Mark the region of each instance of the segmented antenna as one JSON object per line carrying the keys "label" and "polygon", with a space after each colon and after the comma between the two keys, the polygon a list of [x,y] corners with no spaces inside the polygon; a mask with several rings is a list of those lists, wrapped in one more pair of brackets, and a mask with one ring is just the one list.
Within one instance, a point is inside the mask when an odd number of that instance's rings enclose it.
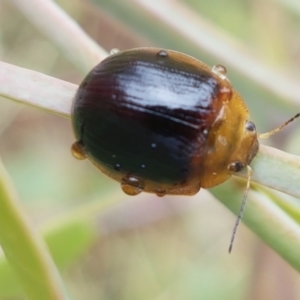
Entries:
{"label": "segmented antenna", "polygon": [[273,135],[278,132],[283,128],[300,116],[300,113],[297,113],[296,115],[278,127],[266,133],[260,134],[258,134],[258,137],[261,138],[267,138]]}
{"label": "segmented antenna", "polygon": [[244,212],[248,194],[249,188],[250,190],[250,185],[252,173],[252,170],[250,166],[248,164],[247,166],[247,175],[248,173],[247,179],[247,183],[245,193],[244,193],[242,202],[240,210],[236,220],[236,222],[233,229],[230,244],[229,249],[229,253],[231,253],[233,245],[233,244],[237,230],[237,229],[242,218]]}
{"label": "segmented antenna", "polygon": [[[250,166],[248,164],[247,166],[247,173],[248,173],[246,189],[244,194],[240,210],[235,224],[233,230],[230,243],[229,249],[229,253],[231,253],[237,229],[242,218],[244,212],[248,194],[250,187],[251,178],[252,174],[252,170]],[[257,134],[259,138],[267,138],[273,135],[281,130],[286,126],[297,118],[300,117],[300,113],[297,113],[297,114],[278,127],[266,133],[261,134]]]}

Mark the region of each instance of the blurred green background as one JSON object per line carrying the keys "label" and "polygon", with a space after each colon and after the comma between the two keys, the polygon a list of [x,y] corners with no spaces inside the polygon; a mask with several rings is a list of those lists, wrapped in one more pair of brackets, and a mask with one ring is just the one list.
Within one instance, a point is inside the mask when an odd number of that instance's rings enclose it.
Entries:
{"label": "blurred green background", "polygon": [[[241,224],[232,254],[228,256],[227,249],[235,217],[205,190],[193,197],[165,197],[161,199],[151,195],[140,195],[133,198],[123,195],[118,184],[103,176],[87,161],[77,161],[70,155],[70,147],[74,140],[70,121],[59,117],[0,98],[0,155],[11,176],[26,210],[38,227],[73,210],[80,210],[95,202],[109,202],[111,197],[118,198],[121,202],[101,212],[95,212],[97,235],[85,250],[62,270],[63,277],[74,299],[131,299],[179,300],[238,299],[300,299],[300,277],[298,273]],[[244,44],[249,52],[291,77],[300,79],[300,41],[299,37],[300,19],[296,11],[290,10],[277,1],[226,0],[222,1],[182,0],[187,5],[214,24],[219,26]],[[143,46],[153,46],[170,48],[188,53],[210,64],[222,63],[208,53],[195,48],[191,42],[161,24],[150,15],[141,12],[132,1],[101,0],[93,1],[76,0],[70,1],[56,1],[96,40],[107,50],[114,48],[124,49]],[[34,70],[68,81],[79,84],[85,75],[80,73],[39,30],[32,26],[8,1],[0,0],[0,60]],[[259,131],[263,132],[275,127],[293,114],[297,108],[263,89],[229,69],[229,76],[234,86],[244,97]],[[291,152],[300,154],[300,125],[296,123],[267,142]],[[1,276],[0,272],[0,300],[24,299],[20,296],[1,295]],[[70,246],[59,240],[62,249]],[[239,187],[236,197],[241,197]]]}

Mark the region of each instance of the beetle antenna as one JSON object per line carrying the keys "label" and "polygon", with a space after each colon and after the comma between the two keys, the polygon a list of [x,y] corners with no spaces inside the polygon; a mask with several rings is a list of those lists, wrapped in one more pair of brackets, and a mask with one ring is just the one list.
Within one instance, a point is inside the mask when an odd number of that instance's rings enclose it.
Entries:
{"label": "beetle antenna", "polygon": [[230,244],[229,249],[229,253],[231,253],[233,245],[233,244],[237,230],[237,229],[242,218],[244,212],[248,194],[249,188],[250,190],[250,185],[252,173],[252,170],[250,166],[248,164],[247,166],[247,172],[248,174],[247,179],[247,183],[245,193],[244,193],[242,202],[240,210],[236,220],[236,222],[233,229]]}
{"label": "beetle antenna", "polygon": [[278,127],[266,133],[260,134],[258,134],[258,137],[261,138],[267,138],[273,135],[281,130],[290,123],[300,116],[300,113],[297,113],[296,115]]}
{"label": "beetle antenna", "polygon": [[[247,166],[247,172],[248,174],[247,179],[247,183],[245,193],[244,193],[242,202],[241,207],[234,226],[231,238],[229,249],[229,253],[231,253],[234,241],[236,235],[237,229],[242,218],[244,212],[248,194],[250,187],[251,178],[252,174],[252,170],[250,166],[248,164]],[[297,114],[278,127],[266,133],[262,134],[258,134],[259,139],[260,138],[267,138],[273,135],[281,130],[286,126],[297,118],[300,117],[300,113],[297,113]]]}

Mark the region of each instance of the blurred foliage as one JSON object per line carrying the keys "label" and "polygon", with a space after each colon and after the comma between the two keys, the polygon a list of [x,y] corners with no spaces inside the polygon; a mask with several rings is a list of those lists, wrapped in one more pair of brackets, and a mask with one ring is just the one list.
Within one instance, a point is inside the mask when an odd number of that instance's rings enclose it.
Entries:
{"label": "blurred foliage", "polygon": [[[150,195],[131,198],[118,194],[125,202],[98,215],[97,220],[99,235],[87,252],[62,273],[74,299],[155,299],[159,300],[170,299],[223,299],[282,299],[282,295],[291,300],[300,298],[299,275],[276,254],[262,243],[242,225],[239,229],[237,240],[232,255],[226,254],[235,217],[202,190],[197,196],[190,198],[182,197],[158,199]],[[96,198],[109,201],[108,193],[119,189],[119,185],[100,174],[90,163],[76,161],[70,154],[70,147],[74,139],[69,121],[40,111],[0,99],[0,154],[31,217],[41,226],[48,220],[69,211],[86,207]],[[284,72],[299,77],[299,16],[272,1],[244,0],[206,1],[184,0],[203,16],[242,41],[254,53]],[[99,0],[91,2],[81,0],[59,0],[59,4],[92,36],[108,50],[115,47],[122,49],[148,45],[171,48],[189,53],[211,64],[215,62],[213,57],[196,49],[182,37],[166,28],[148,14],[143,14],[131,1]],[[0,59],[19,66],[33,69],[78,84],[83,77],[59,52],[50,42],[6,1],[0,0]],[[265,131],[284,121],[296,109],[239,76],[230,71],[233,84],[244,96],[259,130]],[[271,140],[282,149],[286,143],[292,153],[300,150],[298,130],[290,140],[288,133],[298,126],[291,126]],[[74,247],[75,239],[72,232],[72,242],[62,239],[56,241],[62,247],[53,249],[59,257],[64,257],[66,247]],[[0,264],[0,288],[4,275]],[[238,186],[236,197],[242,197]],[[2,296],[1,300],[12,299]]]}

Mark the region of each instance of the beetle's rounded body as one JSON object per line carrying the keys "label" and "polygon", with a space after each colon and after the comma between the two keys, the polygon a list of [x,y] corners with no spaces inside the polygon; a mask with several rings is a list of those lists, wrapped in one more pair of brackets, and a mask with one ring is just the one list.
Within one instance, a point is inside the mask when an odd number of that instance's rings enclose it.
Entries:
{"label": "beetle's rounded body", "polygon": [[203,63],[191,57],[174,51],[151,48],[140,48],[117,53],[108,57],[93,69],[80,86],[73,103],[72,120],[77,141],[72,147],[74,155],[78,158],[88,157],[101,171],[121,183],[124,191],[133,195],[143,191],[155,193],[160,196],[167,194],[177,194],[192,195],[198,192],[201,187],[208,188],[224,182],[233,173],[248,165],[257,152],[258,148],[257,136],[254,124],[248,121],[248,111],[242,99],[232,88],[224,73],[224,69],[219,66],[212,69]]}

